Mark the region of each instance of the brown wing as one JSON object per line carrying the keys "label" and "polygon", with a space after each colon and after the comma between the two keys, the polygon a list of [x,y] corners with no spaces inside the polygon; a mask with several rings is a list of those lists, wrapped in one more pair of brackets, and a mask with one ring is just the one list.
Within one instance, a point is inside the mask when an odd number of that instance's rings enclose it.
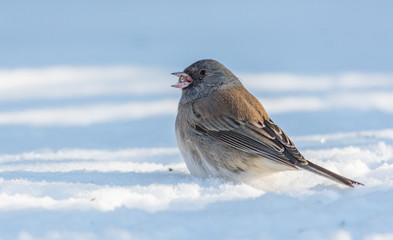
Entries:
{"label": "brown wing", "polygon": [[246,152],[267,158],[293,168],[297,169],[296,165],[307,165],[307,162],[284,132],[270,119],[261,105],[262,104],[243,88],[241,89],[227,89],[226,92],[217,93],[208,99],[201,99],[193,104],[193,110],[195,122],[194,128],[200,133],[214,138],[230,146]]}

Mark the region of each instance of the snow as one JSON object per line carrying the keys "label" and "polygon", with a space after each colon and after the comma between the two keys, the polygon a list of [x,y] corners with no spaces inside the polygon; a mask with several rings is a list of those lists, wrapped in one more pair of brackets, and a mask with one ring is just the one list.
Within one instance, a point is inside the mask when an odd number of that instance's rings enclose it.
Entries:
{"label": "snow", "polygon": [[156,115],[175,114],[176,112],[176,100],[161,100],[163,101],[149,102],[130,102],[118,104],[99,104],[79,106],[55,108],[31,109],[20,111],[13,111],[0,114],[0,124],[20,124],[43,125],[86,125],[103,122],[109,122],[114,120],[131,119],[158,116]]}
{"label": "snow", "polygon": [[363,239],[368,240],[393,239],[393,106],[393,75],[372,73],[346,73],[331,75],[305,75],[281,73],[238,73],[244,84],[264,105],[273,119],[289,135],[307,159],[365,184],[364,187],[349,188],[304,171],[278,173],[249,184],[237,184],[214,178],[202,179],[190,176],[177,148],[174,133],[174,121],[180,92],[168,86],[178,80],[169,74],[180,69],[161,69],[122,65],[124,66],[76,67],[61,66],[48,68],[0,70],[0,105],[0,239],[269,239]]}

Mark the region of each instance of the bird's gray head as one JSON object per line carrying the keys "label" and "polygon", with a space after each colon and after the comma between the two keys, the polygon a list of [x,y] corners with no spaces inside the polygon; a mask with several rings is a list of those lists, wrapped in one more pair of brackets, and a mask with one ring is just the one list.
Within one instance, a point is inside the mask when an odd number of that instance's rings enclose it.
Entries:
{"label": "bird's gray head", "polygon": [[185,103],[194,99],[206,96],[211,93],[217,90],[239,85],[242,85],[236,76],[223,65],[217,61],[209,59],[204,59],[206,60],[201,60],[194,63],[188,67],[182,72],[171,73],[177,76],[179,76],[179,81],[171,87],[182,88],[182,97],[181,102]]}

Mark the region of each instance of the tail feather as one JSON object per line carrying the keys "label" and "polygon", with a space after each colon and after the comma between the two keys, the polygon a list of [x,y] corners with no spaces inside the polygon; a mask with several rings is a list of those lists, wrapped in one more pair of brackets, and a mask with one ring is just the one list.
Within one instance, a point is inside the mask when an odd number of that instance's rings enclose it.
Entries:
{"label": "tail feather", "polygon": [[365,185],[361,183],[353,180],[352,180],[340,175],[326,169],[320,166],[309,161],[306,161],[309,163],[306,165],[299,165],[299,167],[301,167],[312,172],[330,179],[337,182],[345,185],[350,187],[354,187],[354,185]]}

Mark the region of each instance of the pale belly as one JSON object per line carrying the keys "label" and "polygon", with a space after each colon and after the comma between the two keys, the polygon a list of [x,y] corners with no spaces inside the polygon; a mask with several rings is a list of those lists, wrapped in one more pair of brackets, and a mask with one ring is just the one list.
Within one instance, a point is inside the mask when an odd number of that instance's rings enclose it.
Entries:
{"label": "pale belly", "polygon": [[[255,155],[249,154],[233,148],[208,137],[196,133],[193,129],[180,127],[176,126],[176,133],[178,145],[183,158],[192,176],[204,178],[211,177],[216,177],[223,178],[228,180],[246,182],[257,178],[266,175],[279,171],[288,170],[286,167],[271,160],[260,157]],[[189,133],[185,134],[186,130]]]}

